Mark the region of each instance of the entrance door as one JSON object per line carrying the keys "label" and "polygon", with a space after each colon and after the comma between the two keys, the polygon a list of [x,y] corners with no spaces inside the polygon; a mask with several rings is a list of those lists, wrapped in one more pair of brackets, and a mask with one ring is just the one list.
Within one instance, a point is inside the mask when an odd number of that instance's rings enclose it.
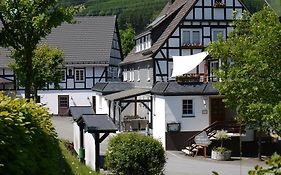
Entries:
{"label": "entrance door", "polygon": [[210,118],[211,123],[210,124],[216,121],[225,121],[225,119],[226,111],[225,106],[222,100],[224,99],[220,98],[211,98],[211,110],[210,108],[211,114],[211,120]]}
{"label": "entrance door", "polygon": [[59,95],[58,98],[58,115],[65,116],[67,116],[69,111],[69,96],[67,95]]}
{"label": "entrance door", "polygon": [[92,107],[94,111],[95,114],[96,112],[96,96],[92,96]]}

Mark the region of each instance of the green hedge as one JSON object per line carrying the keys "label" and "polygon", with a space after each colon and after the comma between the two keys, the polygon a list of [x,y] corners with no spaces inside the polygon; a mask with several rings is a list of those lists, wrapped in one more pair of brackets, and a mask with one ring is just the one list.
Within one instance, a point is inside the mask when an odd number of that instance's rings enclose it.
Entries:
{"label": "green hedge", "polygon": [[149,136],[145,136],[140,134],[134,133],[121,133],[114,137],[109,140],[108,151],[107,149],[105,160],[106,167],[114,173],[121,175],[153,175],[162,174],[164,166],[166,162],[165,153],[161,143],[157,140]]}
{"label": "green hedge", "polygon": [[24,99],[12,99],[0,93],[0,174],[9,175],[41,175],[64,174],[70,171],[66,168],[61,168],[66,166],[61,153],[58,142],[56,133],[52,125],[47,109],[32,102],[28,102]]}

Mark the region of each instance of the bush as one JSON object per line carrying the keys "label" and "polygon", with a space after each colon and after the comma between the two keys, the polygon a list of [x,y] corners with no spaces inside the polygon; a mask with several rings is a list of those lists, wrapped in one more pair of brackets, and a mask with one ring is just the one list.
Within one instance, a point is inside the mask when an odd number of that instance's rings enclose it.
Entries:
{"label": "bush", "polygon": [[34,101],[28,102],[24,99],[14,99],[7,97],[0,93],[0,174],[11,175],[27,175],[25,174],[34,175],[52,175],[63,174],[69,172],[67,169],[60,167],[65,167],[64,158],[62,157],[58,142],[56,133],[52,125],[47,109],[33,102]]}
{"label": "bush", "polygon": [[149,136],[145,136],[140,134],[134,133],[122,133],[110,139],[105,159],[105,164],[107,168],[118,175],[153,175],[162,174],[164,166],[166,162],[165,153],[161,143],[153,138]]}

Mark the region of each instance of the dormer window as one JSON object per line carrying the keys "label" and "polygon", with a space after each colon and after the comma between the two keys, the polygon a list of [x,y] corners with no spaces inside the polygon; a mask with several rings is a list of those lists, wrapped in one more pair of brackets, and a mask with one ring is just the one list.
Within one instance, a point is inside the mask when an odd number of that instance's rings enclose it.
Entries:
{"label": "dormer window", "polygon": [[136,40],[136,52],[139,52],[150,48],[151,46],[151,39],[150,35],[146,35],[141,37],[137,39]]}

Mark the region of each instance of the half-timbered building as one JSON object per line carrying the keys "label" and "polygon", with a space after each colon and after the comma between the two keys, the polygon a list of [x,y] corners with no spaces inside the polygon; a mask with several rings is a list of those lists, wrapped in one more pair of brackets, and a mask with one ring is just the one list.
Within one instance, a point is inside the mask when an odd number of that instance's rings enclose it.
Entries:
{"label": "half-timbered building", "polygon": [[203,52],[205,48],[210,42],[214,42],[220,37],[226,38],[232,30],[231,24],[233,20],[233,13],[236,12],[236,17],[240,17],[245,7],[241,0],[169,0],[167,4],[156,19],[148,26],[146,31],[136,36],[136,45],[126,58],[119,64],[122,69],[123,81],[133,84],[134,88],[129,90],[105,96],[105,98],[111,105],[111,110],[115,109],[120,107],[121,110],[111,113],[111,117],[120,119],[119,123],[126,131],[126,123],[130,114],[123,112],[125,108],[131,105],[131,116],[140,117],[148,120],[150,129],[149,133],[162,141],[163,145],[166,149],[180,149],[185,147],[188,139],[196,133],[203,130],[211,125],[233,119],[233,113],[225,108],[221,97],[216,89],[211,85],[218,80],[212,71],[220,66],[220,60],[207,56],[183,76],[172,77],[172,73],[174,68],[173,61],[173,56],[190,56],[188,57],[183,57],[184,62],[193,62],[193,55]]}
{"label": "half-timbered building", "polygon": [[[92,106],[95,101],[95,96],[91,89],[97,82],[119,81],[118,72],[118,65],[122,59],[119,36],[117,25],[116,16],[105,16],[101,17],[76,17],[74,24],[67,24],[65,23],[55,29],[41,42],[49,44],[52,47],[56,47],[62,49],[64,54],[64,66],[62,70],[62,78],[60,84],[60,89],[55,89],[53,84],[50,84],[45,88],[38,91],[38,95],[40,96],[40,102],[46,105],[49,109],[51,114],[65,115],[68,114],[69,106]],[[14,81],[14,74],[8,67],[9,57],[9,53],[8,51],[1,55],[1,57],[5,57],[1,60],[0,76],[7,81]],[[3,83],[0,82],[4,89],[11,89],[11,85],[7,86],[7,82]],[[18,91],[23,93],[24,89],[19,87]]]}

